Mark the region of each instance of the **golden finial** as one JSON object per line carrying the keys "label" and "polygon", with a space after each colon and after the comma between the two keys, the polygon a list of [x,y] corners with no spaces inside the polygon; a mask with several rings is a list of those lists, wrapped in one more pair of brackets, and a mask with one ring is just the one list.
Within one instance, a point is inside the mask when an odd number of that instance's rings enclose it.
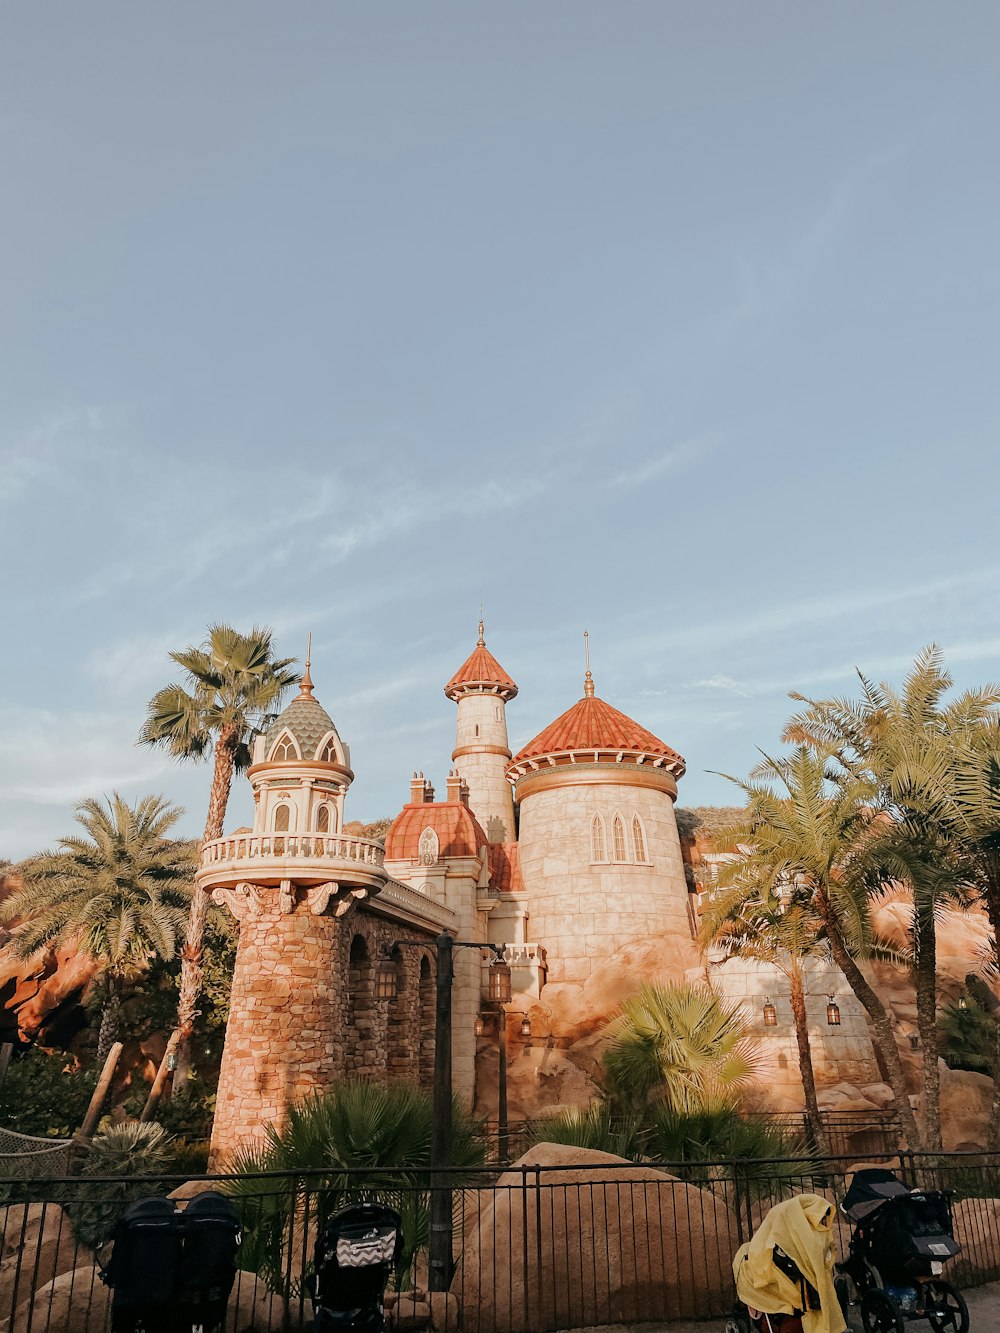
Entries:
{"label": "golden finial", "polygon": [[307,649],[305,661],[305,670],[300,683],[300,696],[311,697],[314,688],[310,673],[311,659],[311,631],[307,638]]}
{"label": "golden finial", "polygon": [[586,667],[584,689],[584,693],[585,697],[594,697],[595,691],[593,679],[590,667],[589,634],[585,628],[584,633],[585,657]]}
{"label": "golden finial", "polygon": [[477,647],[485,647],[483,608],[481,603],[480,613],[480,617],[478,625],[478,632]]}

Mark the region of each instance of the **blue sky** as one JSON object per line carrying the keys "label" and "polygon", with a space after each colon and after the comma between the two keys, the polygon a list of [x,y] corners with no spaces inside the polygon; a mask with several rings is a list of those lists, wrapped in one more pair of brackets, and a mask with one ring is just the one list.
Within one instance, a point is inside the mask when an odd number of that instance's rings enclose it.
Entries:
{"label": "blue sky", "polygon": [[[347,812],[367,820],[400,808],[414,767],[444,783],[455,713],[440,688],[471,647],[482,600],[491,647],[522,688],[508,712],[513,743],[526,740],[580,695],[583,627],[589,627],[598,692],[686,754],[683,804],[727,802],[730,790],[710,769],[744,773],[779,733],[790,687],[822,693],[849,688],[852,668],[898,677],[917,649],[937,639],[961,684],[999,677],[997,512],[1000,336],[999,7],[986,3],[591,3],[226,3],[159,6],[91,1],[0,8],[0,291],[0,555],[4,568],[0,727],[0,855],[21,856],[70,830],[75,800],[109,791],[162,791],[188,808],[185,831],[200,831],[209,777],[134,747],[146,699],[172,675],[166,651],[199,640],[208,621],[273,625],[281,652],[300,656],[311,629],[317,692],[351,746],[357,775]],[[249,818],[241,788],[230,823]]]}

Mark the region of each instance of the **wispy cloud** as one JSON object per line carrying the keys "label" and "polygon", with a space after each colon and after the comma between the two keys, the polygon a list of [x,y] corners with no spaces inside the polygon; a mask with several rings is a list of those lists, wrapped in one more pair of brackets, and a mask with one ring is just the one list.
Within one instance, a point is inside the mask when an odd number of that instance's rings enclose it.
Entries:
{"label": "wispy cloud", "polygon": [[620,489],[633,489],[647,484],[670,472],[678,470],[700,460],[720,443],[721,437],[717,435],[698,434],[667,448],[652,453],[625,470],[619,472],[611,478],[611,485]]}
{"label": "wispy cloud", "polygon": [[49,486],[61,484],[63,473],[60,465],[68,454],[92,449],[93,438],[101,433],[106,424],[107,412],[96,406],[84,407],[52,413],[0,450],[0,503],[8,503],[23,498],[39,485]]}

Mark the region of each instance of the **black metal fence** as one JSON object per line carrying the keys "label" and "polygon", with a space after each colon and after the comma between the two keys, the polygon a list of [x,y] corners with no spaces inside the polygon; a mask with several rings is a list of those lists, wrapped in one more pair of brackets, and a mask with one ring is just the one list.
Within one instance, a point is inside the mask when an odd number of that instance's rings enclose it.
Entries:
{"label": "black metal fence", "polygon": [[[732,1257],[774,1203],[795,1193],[816,1192],[839,1204],[856,1159],[580,1165],[562,1148],[560,1165],[529,1164],[451,1176],[454,1270],[448,1291],[430,1291],[426,1260],[430,1190],[419,1176],[374,1170],[198,1179],[178,1190],[182,1201],[207,1188],[230,1194],[243,1222],[239,1266],[225,1327],[228,1333],[274,1333],[311,1328],[313,1315],[307,1287],[324,1217],[348,1202],[377,1199],[393,1204],[404,1218],[405,1249],[387,1299],[390,1328],[451,1333],[537,1333],[596,1325],[718,1316],[732,1308]],[[177,1181],[100,1181],[78,1177],[67,1181],[0,1181],[0,1333],[101,1333],[110,1328],[110,1293],[100,1280],[99,1265],[109,1254],[103,1245],[127,1199],[171,1191]],[[955,1231],[964,1251],[950,1266],[951,1278],[964,1286],[1000,1279],[1000,1154],[880,1156],[909,1184],[954,1190]],[[838,1214],[836,1246],[844,1254],[849,1236],[847,1220]]]}

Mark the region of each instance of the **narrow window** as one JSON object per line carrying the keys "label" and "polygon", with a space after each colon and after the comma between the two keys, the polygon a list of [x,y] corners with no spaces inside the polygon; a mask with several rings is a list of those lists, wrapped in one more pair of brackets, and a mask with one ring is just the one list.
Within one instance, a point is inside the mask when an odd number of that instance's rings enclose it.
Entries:
{"label": "narrow window", "polygon": [[496,720],[499,721],[501,720],[501,708],[498,706],[496,709]]}
{"label": "narrow window", "polygon": [[474,733],[477,738],[479,735],[479,724],[475,724],[475,728]]}
{"label": "narrow window", "polygon": [[605,829],[603,820],[600,815],[595,815],[592,824],[592,862],[606,862],[606,857]]}
{"label": "narrow window", "polygon": [[276,832],[287,832],[289,829],[290,815],[290,807],[286,804],[281,804],[275,808],[273,827]]}
{"label": "narrow window", "polygon": [[620,815],[616,814],[613,823],[613,845],[615,862],[626,862],[628,858],[624,825]]}
{"label": "narrow window", "polygon": [[317,832],[325,834],[329,832],[330,816],[329,807],[324,804],[319,809],[317,819]]}
{"label": "narrow window", "polygon": [[633,842],[636,862],[645,864],[647,862],[647,858],[644,833],[641,821],[638,814],[634,814],[632,829],[633,835]]}
{"label": "narrow window", "polygon": [[331,739],[325,746],[320,756],[320,762],[337,763],[338,758],[334,743]]}

